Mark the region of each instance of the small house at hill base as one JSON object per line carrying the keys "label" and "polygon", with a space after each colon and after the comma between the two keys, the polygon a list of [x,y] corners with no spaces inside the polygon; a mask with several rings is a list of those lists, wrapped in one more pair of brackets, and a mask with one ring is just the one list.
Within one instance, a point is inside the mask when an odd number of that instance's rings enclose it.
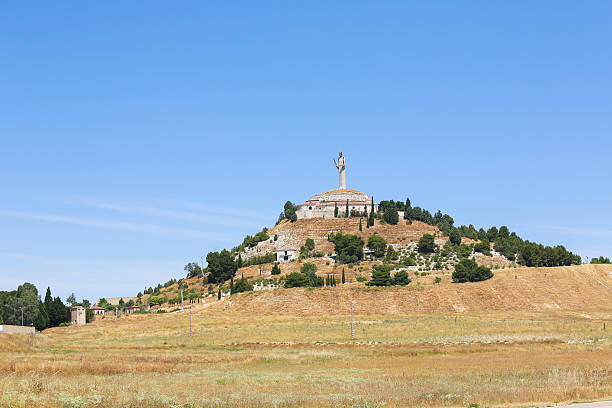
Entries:
{"label": "small house at hill base", "polygon": [[85,308],[82,306],[75,306],[70,308],[70,320],[72,325],[82,325],[86,324]]}

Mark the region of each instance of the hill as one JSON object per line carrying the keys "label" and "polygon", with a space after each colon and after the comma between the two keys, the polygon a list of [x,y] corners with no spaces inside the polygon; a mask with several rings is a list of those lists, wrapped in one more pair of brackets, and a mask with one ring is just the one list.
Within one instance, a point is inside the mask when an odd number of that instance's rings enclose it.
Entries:
{"label": "hill", "polygon": [[495,276],[488,281],[465,284],[452,284],[449,275],[442,275],[442,283],[432,284],[433,277],[429,276],[416,278],[416,282],[406,287],[372,288],[354,284],[314,290],[300,288],[282,289],[235,295],[230,303],[224,303],[214,306],[242,313],[262,314],[277,313],[295,315],[347,315],[350,311],[350,305],[354,301],[354,312],[360,314],[375,313],[388,314],[424,313],[430,314],[493,311],[535,311],[552,310],[591,311],[595,314],[612,311],[612,265],[583,265],[577,266],[546,268],[515,268],[496,271]]}

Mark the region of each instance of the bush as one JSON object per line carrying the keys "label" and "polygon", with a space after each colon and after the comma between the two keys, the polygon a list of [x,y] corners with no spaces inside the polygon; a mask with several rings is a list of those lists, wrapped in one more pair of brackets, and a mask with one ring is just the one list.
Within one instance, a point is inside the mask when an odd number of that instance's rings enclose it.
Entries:
{"label": "bush", "polygon": [[440,277],[436,277],[434,280],[434,284],[439,284],[441,282],[441,278]]}
{"label": "bush", "polygon": [[384,238],[377,235],[371,235],[368,240],[367,247],[374,252],[374,257],[378,258],[382,258],[385,254],[387,246],[387,242]]}
{"label": "bush", "polygon": [[456,283],[473,282],[482,281],[492,278],[493,274],[489,268],[484,266],[478,266],[473,259],[463,259],[455,266],[455,270],[452,275],[452,281]]}
{"label": "bush", "polygon": [[432,234],[424,234],[418,242],[417,247],[419,252],[424,253],[431,253],[435,252],[436,249],[435,238]]}
{"label": "bush", "polygon": [[393,284],[395,285],[399,285],[403,286],[408,285],[411,281],[407,272],[403,271],[398,271],[395,275],[393,279]]}
{"label": "bush", "polygon": [[363,282],[367,281],[367,278],[366,278],[362,276],[358,276],[356,279],[357,282]]}

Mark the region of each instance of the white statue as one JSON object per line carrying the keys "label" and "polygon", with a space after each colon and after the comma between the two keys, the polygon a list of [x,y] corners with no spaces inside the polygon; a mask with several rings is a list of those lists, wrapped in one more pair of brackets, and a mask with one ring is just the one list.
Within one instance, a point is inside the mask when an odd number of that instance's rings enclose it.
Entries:
{"label": "white statue", "polygon": [[342,151],[339,151],[339,155],[338,162],[334,158],[334,163],[336,166],[339,172],[339,189],[346,189],[346,185],[345,164],[345,158],[342,153]]}

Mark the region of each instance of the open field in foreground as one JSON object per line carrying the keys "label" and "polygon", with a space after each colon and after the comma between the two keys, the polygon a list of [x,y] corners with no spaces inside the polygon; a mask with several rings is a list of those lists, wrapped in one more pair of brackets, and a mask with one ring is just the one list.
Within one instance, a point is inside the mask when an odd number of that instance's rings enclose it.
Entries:
{"label": "open field in foreground", "polygon": [[[284,406],[410,407],[525,406],[612,398],[612,309],[610,305],[610,281],[597,275],[603,288],[596,298],[583,299],[581,307],[561,305],[557,307],[521,310],[414,313],[390,313],[384,290],[377,292],[382,308],[360,309],[355,318],[355,340],[350,339],[350,315],[336,311],[307,315],[300,307],[298,315],[289,309],[277,314],[273,302],[267,312],[259,300],[252,314],[244,307],[260,294],[239,295],[219,302],[195,305],[192,314],[193,335],[189,337],[189,312],[120,317],[117,329],[112,316],[83,327],[52,328],[35,338],[16,336],[0,336],[0,405],[16,407],[133,407]],[[340,287],[318,291],[318,301],[332,304],[347,291],[360,290]],[[394,302],[404,294],[412,300],[414,288],[392,289]],[[283,290],[278,296],[291,296],[291,290]],[[495,285],[487,282],[467,285]],[[305,293],[295,289],[296,296]]]}

